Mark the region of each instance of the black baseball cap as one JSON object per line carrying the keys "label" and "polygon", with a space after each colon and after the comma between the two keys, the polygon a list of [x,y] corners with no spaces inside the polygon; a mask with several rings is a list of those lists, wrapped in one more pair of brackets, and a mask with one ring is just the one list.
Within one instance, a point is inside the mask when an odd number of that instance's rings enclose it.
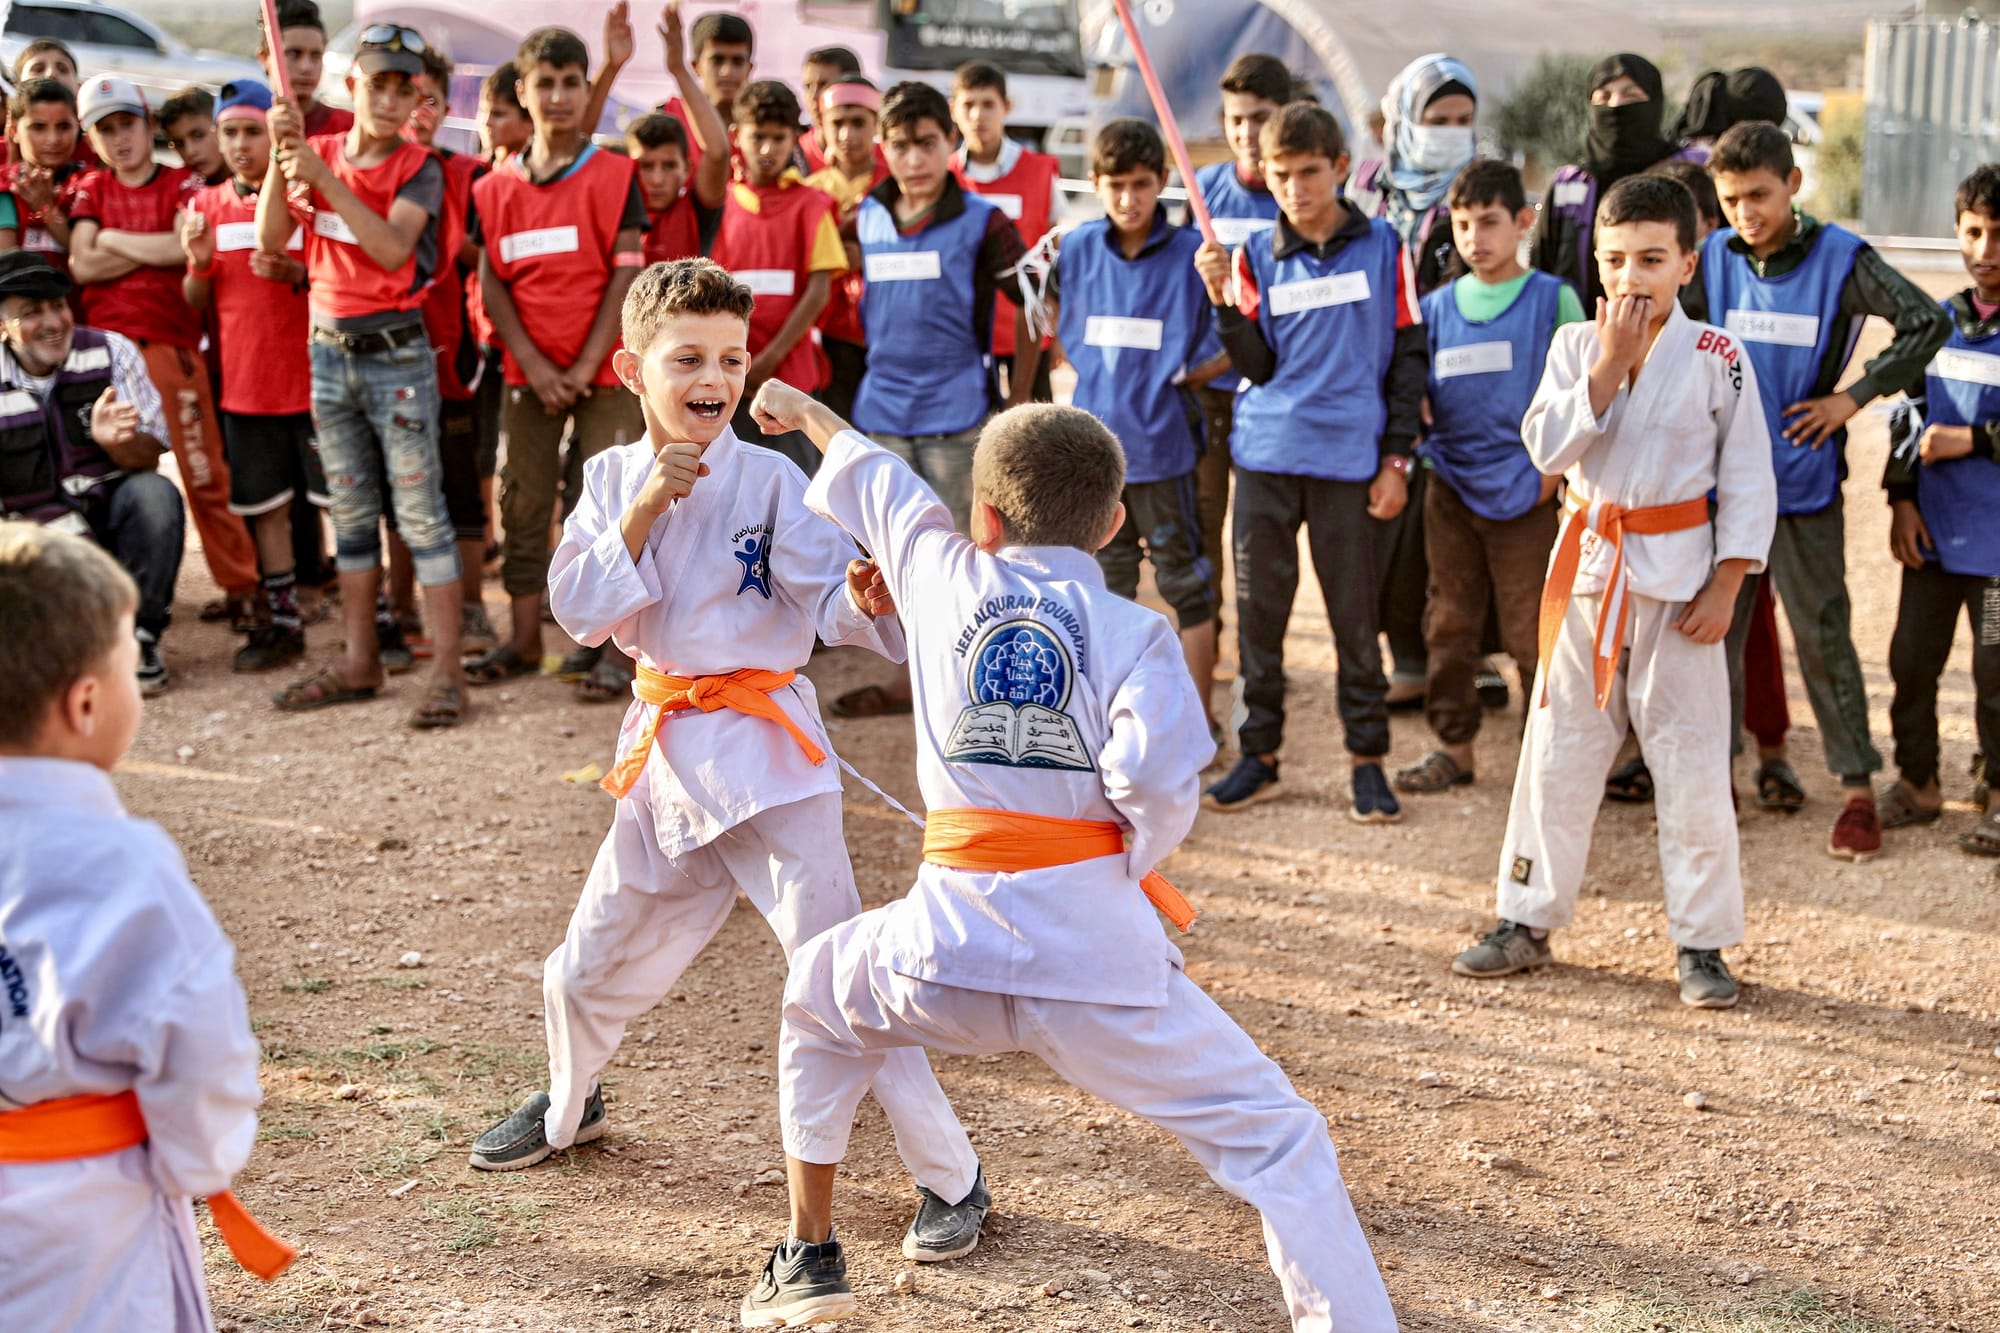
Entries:
{"label": "black baseball cap", "polygon": [[16,248],[0,252],[0,300],[11,295],[37,299],[60,298],[68,295],[73,285],[69,276],[58,269],[44,255],[24,249]]}

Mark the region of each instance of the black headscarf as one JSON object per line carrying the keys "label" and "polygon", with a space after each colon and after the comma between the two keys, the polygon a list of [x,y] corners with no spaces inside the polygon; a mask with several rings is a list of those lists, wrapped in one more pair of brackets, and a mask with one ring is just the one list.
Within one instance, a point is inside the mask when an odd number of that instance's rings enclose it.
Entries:
{"label": "black headscarf", "polygon": [[1594,104],[1589,107],[1584,167],[1596,178],[1600,192],[1622,178],[1642,172],[1675,151],[1674,145],[1661,134],[1664,117],[1663,84],[1657,68],[1643,57],[1622,52],[1598,63],[1591,72],[1590,87],[1593,92],[1621,76],[1629,77],[1647,93],[1647,101],[1613,107]]}
{"label": "black headscarf", "polygon": [[1745,67],[1726,74],[1719,71],[1706,71],[1693,82],[1685,106],[1671,132],[1672,139],[1682,142],[1698,139],[1715,140],[1734,125],[1751,121],[1783,125],[1789,109],[1783,85],[1773,73],[1760,67]]}
{"label": "black headscarf", "polygon": [[1728,129],[1730,124],[1727,102],[1726,86],[1729,76],[1718,70],[1710,70],[1699,75],[1692,84],[1685,105],[1671,132],[1673,140],[1684,142],[1695,139],[1715,139]]}

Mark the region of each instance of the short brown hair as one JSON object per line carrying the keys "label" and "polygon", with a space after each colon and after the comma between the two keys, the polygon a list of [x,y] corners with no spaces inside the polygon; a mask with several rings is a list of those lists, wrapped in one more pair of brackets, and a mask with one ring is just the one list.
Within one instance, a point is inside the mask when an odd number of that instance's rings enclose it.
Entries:
{"label": "short brown hair", "polygon": [[685,128],[678,118],[664,113],[652,112],[636,118],[625,128],[628,151],[635,146],[641,152],[663,147],[677,147],[686,156],[690,150]]}
{"label": "short brown hair", "polygon": [[1604,196],[1597,208],[1595,227],[1600,231],[1606,227],[1637,223],[1658,222],[1674,228],[1679,248],[1689,253],[1694,250],[1697,227],[1695,199],[1686,187],[1667,176],[1644,173],[1619,180]]}
{"label": "short brown hair", "polygon": [[208,90],[197,85],[188,85],[161,102],[156,118],[158,124],[164,132],[181,119],[191,117],[214,119],[215,97]]}
{"label": "short brown hair", "polygon": [[1008,97],[1008,87],[1005,73],[998,66],[988,62],[975,60],[963,63],[956,69],[951,87],[952,96],[956,97],[959,93],[985,89],[993,90],[1005,101]]}
{"label": "short brown hair", "polygon": [[1074,547],[1095,554],[1123,491],[1125,471],[1124,451],[1114,434],[1095,416],[1079,408],[1050,404],[1025,404],[998,414],[982,430],[972,463],[975,495],[999,512],[1008,541],[1022,545]]}
{"label": "short brown hair", "polygon": [[1093,178],[1121,175],[1139,168],[1149,169],[1163,181],[1166,177],[1166,149],[1157,129],[1148,122],[1132,118],[1110,121],[1099,132],[1092,146],[1090,173]]}
{"label": "short brown hair", "polygon": [[82,675],[99,664],[115,646],[123,617],[136,611],[139,593],[131,577],[110,555],[87,539],[26,522],[0,522],[0,621],[7,629],[0,637],[0,743],[14,748],[32,743],[40,733],[50,706]]}
{"label": "short brown hair", "polygon": [[1247,53],[1238,57],[1228,66],[1219,84],[1220,92],[1254,96],[1282,107],[1294,99],[1292,74],[1281,60],[1268,54]]}
{"label": "short brown hair", "polygon": [[665,319],[678,315],[731,314],[748,322],[755,303],[751,290],[714,261],[702,257],[653,264],[641,272],[629,288],[621,308],[621,336],[624,347],[642,357],[649,349]]}
{"label": "short brown hair", "polygon": [[1672,159],[1655,165],[1647,170],[1646,174],[1674,180],[1686,188],[1695,202],[1698,218],[1705,219],[1713,226],[1720,226],[1724,220],[1713,178],[1702,164],[1683,159]]}
{"label": "short brown hair", "polygon": [[1338,120],[1321,105],[1305,101],[1294,101],[1285,105],[1265,125],[1260,136],[1260,149],[1267,159],[1283,152],[1322,156],[1335,163],[1346,153],[1345,137]]}
{"label": "short brown hair", "polygon": [[1759,121],[1746,121],[1730,128],[1714,144],[1708,166],[1711,175],[1748,175],[1760,170],[1768,171],[1782,180],[1788,178],[1795,165],[1791,142],[1783,130],[1774,125]]}
{"label": "short brown hair", "polygon": [[778,80],[759,80],[747,84],[732,104],[732,121],[738,126],[761,126],[778,123],[796,132],[800,124],[802,112],[796,95],[789,86]]}
{"label": "short brown hair", "polygon": [[18,85],[8,105],[10,118],[17,122],[27,118],[33,105],[53,102],[64,104],[74,115],[78,109],[76,96],[67,86],[54,79],[39,78],[27,80]]}
{"label": "short brown hair", "polygon": [[537,65],[545,63],[557,69],[575,66],[587,75],[589,71],[589,58],[587,46],[575,32],[556,26],[545,26],[530,31],[519,45],[513,62],[523,82],[531,76]]}

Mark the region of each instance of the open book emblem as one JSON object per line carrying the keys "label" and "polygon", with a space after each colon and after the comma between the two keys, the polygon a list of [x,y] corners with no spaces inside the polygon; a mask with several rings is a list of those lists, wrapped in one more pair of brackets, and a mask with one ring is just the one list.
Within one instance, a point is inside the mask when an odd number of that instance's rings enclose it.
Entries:
{"label": "open book emblem", "polygon": [[948,762],[1084,771],[1095,768],[1075,722],[1065,711],[1075,677],[1073,661],[1060,639],[1033,620],[1012,620],[993,626],[978,642],[970,657],[965,684],[972,702],[962,710],[949,736],[944,756]]}

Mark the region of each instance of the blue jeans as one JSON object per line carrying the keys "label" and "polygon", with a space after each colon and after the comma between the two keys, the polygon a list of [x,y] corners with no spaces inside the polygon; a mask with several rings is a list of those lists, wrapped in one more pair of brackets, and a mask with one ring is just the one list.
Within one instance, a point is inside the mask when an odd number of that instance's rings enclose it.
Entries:
{"label": "blue jeans", "polygon": [[186,519],[182,496],[171,480],[155,471],[135,471],[92,488],[84,497],[84,517],[99,545],[113,555],[132,577],[140,592],[134,627],[161,636],[168,624],[184,546]]}
{"label": "blue jeans", "polygon": [[973,456],[982,426],[975,426],[967,430],[948,434],[915,436],[871,435],[873,441],[903,459],[933,491],[951,512],[955,529],[962,534],[968,532],[972,497]]}
{"label": "blue jeans", "polygon": [[427,587],[457,583],[461,570],[443,495],[437,426],[439,401],[432,350],[425,338],[385,351],[354,352],[316,338],[309,343],[312,378],[312,411],[336,536],[336,566],[343,573],[365,571],[380,567],[384,485],[388,489],[398,532],[411,551],[417,581]]}

